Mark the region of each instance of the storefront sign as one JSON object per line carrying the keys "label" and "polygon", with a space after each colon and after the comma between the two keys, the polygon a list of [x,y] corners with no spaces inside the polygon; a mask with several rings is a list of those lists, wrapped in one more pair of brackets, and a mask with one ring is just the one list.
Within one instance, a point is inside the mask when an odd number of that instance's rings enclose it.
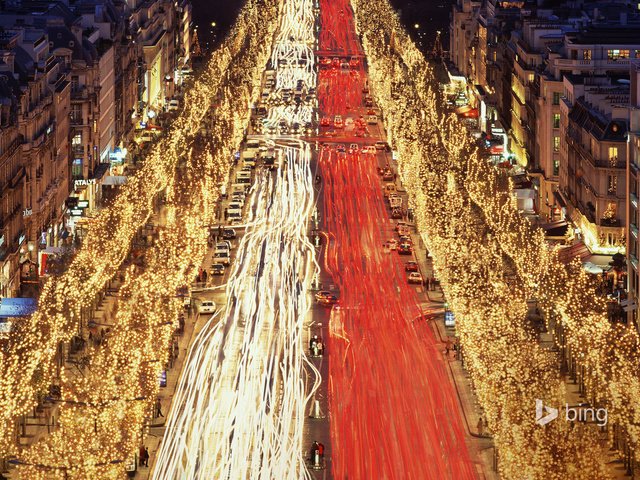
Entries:
{"label": "storefront sign", "polygon": [[454,314],[452,311],[446,310],[445,313],[445,318],[444,322],[446,327],[451,327],[455,326],[455,319]]}
{"label": "storefront sign", "polygon": [[32,215],[32,213],[33,213],[31,208],[25,208],[27,209],[23,210],[23,217],[28,217]]}
{"label": "storefront sign", "polygon": [[70,212],[72,216],[82,216],[83,213],[83,209],[71,209]]}
{"label": "storefront sign", "polygon": [[79,200],[77,203],[77,207],[80,208],[85,209],[83,208],[88,208],[89,202],[88,200]]}
{"label": "storefront sign", "polygon": [[97,181],[94,177],[93,179],[83,179],[75,180],[74,183],[75,187],[81,186],[85,186],[92,185],[97,183]]}
{"label": "storefront sign", "polygon": [[159,381],[160,387],[166,387],[167,385],[167,374],[166,370],[164,370],[160,372],[159,377]]}

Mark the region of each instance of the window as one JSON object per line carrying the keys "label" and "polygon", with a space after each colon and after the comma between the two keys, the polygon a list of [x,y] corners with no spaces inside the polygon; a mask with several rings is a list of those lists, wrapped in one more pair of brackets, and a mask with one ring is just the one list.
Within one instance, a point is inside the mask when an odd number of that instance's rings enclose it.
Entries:
{"label": "window", "polygon": [[82,134],[81,132],[77,132],[73,135],[71,144],[72,146],[72,152],[77,156],[83,156],[84,150],[83,144],[82,141]]}
{"label": "window", "polygon": [[72,175],[74,179],[82,179],[83,177],[83,159],[81,158],[77,158],[73,160],[72,167]]}
{"label": "window", "polygon": [[559,105],[560,101],[560,92],[553,92],[553,105]]}
{"label": "window", "polygon": [[554,136],[553,139],[553,151],[555,152],[559,152],[560,142],[560,137],[558,136]]}
{"label": "window", "polygon": [[76,124],[81,124],[83,123],[82,112],[82,105],[80,104],[71,104],[70,117],[71,123]]}
{"label": "window", "polygon": [[640,59],[640,50],[636,49],[635,52],[635,58]]}
{"label": "window", "polygon": [[583,60],[591,60],[592,58],[592,51],[590,50],[583,50]]}
{"label": "window", "polygon": [[617,192],[617,175],[609,175],[608,178],[608,194],[615,195]]}
{"label": "window", "polygon": [[609,147],[608,150],[609,161],[610,165],[615,167],[618,161],[618,148],[616,147]]}
{"label": "window", "polygon": [[560,114],[558,113],[554,113],[553,116],[553,128],[560,128]]}
{"label": "window", "polygon": [[570,52],[570,56],[571,60],[577,60],[578,53],[577,50],[573,50],[573,48]]}
{"label": "window", "polygon": [[608,49],[607,52],[608,59],[611,60],[626,59],[630,57],[630,51],[627,49],[623,50],[619,49]]}
{"label": "window", "polygon": [[528,76],[528,81],[529,83],[533,83],[535,78],[535,74],[533,73],[529,73]]}
{"label": "window", "polygon": [[79,77],[74,75],[74,76],[71,77],[71,88],[72,92],[75,92],[79,90]]}
{"label": "window", "polygon": [[559,160],[558,158],[554,158],[553,161],[553,174],[554,176],[558,176],[559,174]]}

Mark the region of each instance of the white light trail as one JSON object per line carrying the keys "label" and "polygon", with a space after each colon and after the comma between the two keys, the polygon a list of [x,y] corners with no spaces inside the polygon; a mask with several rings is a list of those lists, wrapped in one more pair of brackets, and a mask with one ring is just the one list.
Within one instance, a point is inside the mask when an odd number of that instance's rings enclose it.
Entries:
{"label": "white light trail", "polygon": [[[284,146],[288,167],[271,174],[265,170],[259,173],[250,198],[250,216],[227,287],[227,302],[224,314],[209,321],[194,343],[174,398],[165,437],[154,473],[154,480],[183,479],[290,479],[311,478],[305,465],[302,438],[307,403],[319,385],[319,373],[305,356],[304,321],[310,307],[307,291],[317,270],[314,249],[306,235],[306,222],[314,208],[313,182],[310,168],[311,152],[309,145],[300,143],[299,147]],[[306,368],[314,373],[315,380],[309,389],[302,375]]]}
{"label": "white light trail", "polygon": [[276,40],[271,58],[271,62],[276,71],[276,82],[275,89],[271,96],[272,103],[280,101],[281,105],[273,105],[268,116],[264,121],[265,127],[276,127],[283,119],[289,126],[295,123],[302,125],[313,121],[314,106],[293,104],[293,100],[281,101],[283,90],[290,90],[291,97],[300,80],[306,88],[316,87],[317,77],[314,67],[315,63],[314,46],[315,39],[314,34],[315,15],[313,8],[313,0],[287,1],[284,8],[282,25]]}

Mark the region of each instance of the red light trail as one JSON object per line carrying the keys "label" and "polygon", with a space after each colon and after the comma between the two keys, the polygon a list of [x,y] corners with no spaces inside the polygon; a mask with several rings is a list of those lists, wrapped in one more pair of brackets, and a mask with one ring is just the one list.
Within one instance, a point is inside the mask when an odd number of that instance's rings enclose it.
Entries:
{"label": "red light trail", "polygon": [[[407,284],[403,266],[397,253],[381,247],[394,234],[383,196],[376,155],[341,152],[334,146],[320,149],[319,163],[323,180],[324,216],[328,242],[325,258],[326,265],[340,291],[340,304],[332,313],[330,327],[329,395],[333,477],[337,479],[473,479],[477,476],[467,448],[456,395],[432,330],[425,322],[413,322],[421,313],[416,292]],[[319,74],[319,102],[322,115],[332,119],[337,115],[358,117],[351,111],[362,106],[365,71],[360,61],[355,71],[328,64]],[[320,0],[321,22],[320,47],[323,52],[332,51],[337,55],[359,52],[349,1]],[[354,133],[344,132],[337,141]]]}

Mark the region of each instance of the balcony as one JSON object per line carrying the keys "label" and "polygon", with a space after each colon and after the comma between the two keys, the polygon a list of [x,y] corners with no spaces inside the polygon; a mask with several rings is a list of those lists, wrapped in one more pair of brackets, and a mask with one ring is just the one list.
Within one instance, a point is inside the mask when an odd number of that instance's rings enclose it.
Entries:
{"label": "balcony", "polygon": [[621,221],[619,219],[615,218],[601,218],[600,221],[599,225],[603,227],[619,227],[623,226]]}
{"label": "balcony", "polygon": [[71,100],[74,101],[82,101],[88,99],[88,90],[86,86],[80,86],[71,90]]}

